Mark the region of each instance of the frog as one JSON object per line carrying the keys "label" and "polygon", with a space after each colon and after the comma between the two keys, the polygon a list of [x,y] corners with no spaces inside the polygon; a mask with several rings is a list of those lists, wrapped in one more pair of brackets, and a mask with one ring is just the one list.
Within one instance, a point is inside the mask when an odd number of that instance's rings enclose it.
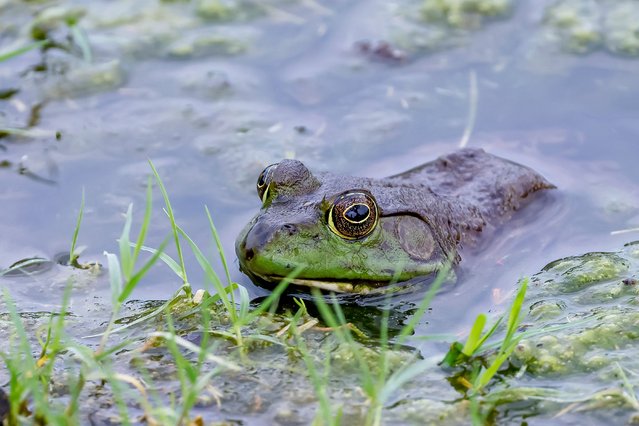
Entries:
{"label": "frog", "polygon": [[263,206],[238,235],[235,245],[240,270],[258,285],[274,285],[286,278],[294,285],[341,293],[367,294],[383,289],[394,283],[405,282],[418,277],[434,276],[437,272],[458,264],[462,247],[477,244],[481,235],[494,229],[535,198],[538,192],[556,187],[531,168],[488,153],[480,148],[463,148],[401,173],[380,179],[310,171],[300,160],[286,159],[266,167],[257,179],[257,192]]}

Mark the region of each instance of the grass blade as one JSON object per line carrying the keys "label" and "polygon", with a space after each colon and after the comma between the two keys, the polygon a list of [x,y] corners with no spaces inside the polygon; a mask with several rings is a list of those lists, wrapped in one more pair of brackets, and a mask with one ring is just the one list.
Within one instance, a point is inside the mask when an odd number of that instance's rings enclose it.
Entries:
{"label": "grass blade", "polygon": [[77,24],[74,24],[69,26],[74,43],[79,47],[82,52],[82,55],[85,62],[91,63],[93,58],[92,51],[88,38],[86,34]]}
{"label": "grass blade", "polygon": [[478,315],[474,323],[464,346],[462,350],[462,353],[467,356],[472,356],[479,347],[479,343],[481,340],[481,334],[485,326],[486,322],[486,315],[482,313]]}
{"label": "grass blade", "polygon": [[502,344],[501,350],[503,351],[508,346],[510,341],[516,332],[519,325],[521,321],[521,309],[527,289],[528,280],[526,277],[523,281],[518,291],[511,307],[508,322],[507,332]]}
{"label": "grass blade", "polygon": [[238,290],[240,294],[240,301],[239,318],[242,319],[246,318],[249,312],[250,298],[248,292],[244,286],[239,285]]}
{"label": "grass blade", "polygon": [[31,50],[39,48],[44,46],[48,44],[50,40],[44,40],[36,42],[5,52],[0,53],[0,62],[2,62],[12,58],[23,54]]}
{"label": "grass blade", "polygon": [[[37,258],[32,258],[17,262],[13,265],[5,269],[0,270],[0,277],[6,274],[9,274],[15,271],[18,271],[29,266],[41,264],[50,262],[50,260],[36,257]],[[22,271],[23,273],[28,274],[28,271]]]}
{"label": "grass blade", "polygon": [[379,395],[381,401],[384,402],[388,400],[393,393],[399,389],[406,383],[422,374],[431,368],[437,365],[436,361],[432,360],[422,360],[408,364],[391,375],[386,381]]}
{"label": "grass blade", "polygon": [[129,280],[131,276],[134,265],[129,246],[131,242],[129,238],[132,221],[132,212],[133,204],[130,202],[125,217],[125,223],[120,237],[118,241],[120,254],[120,259],[123,275],[125,280]]}
{"label": "grass blade", "polygon": [[498,327],[501,323],[503,320],[503,316],[500,316],[495,322],[492,326],[482,337],[478,343],[476,351],[477,350],[483,346],[487,339],[491,337],[496,331]]}
{"label": "grass blade", "polygon": [[179,238],[178,227],[176,223],[175,218],[168,194],[164,185],[152,161],[149,158],[149,163],[160,189],[166,206],[166,212],[169,218],[174,238],[175,245],[178,255],[179,263],[181,267],[181,277],[184,283],[188,285],[188,281],[184,259]]}
{"label": "grass blade", "polygon": [[292,280],[302,272],[304,268],[303,266],[299,266],[288,275],[288,276],[284,278],[261,304],[256,308],[250,312],[246,315],[245,324],[249,323],[263,313],[268,310],[275,301],[279,299],[282,294],[290,284]]}
{"label": "grass blade", "polygon": [[[161,252],[159,256],[160,260],[162,260],[178,277],[182,278],[182,271],[180,266],[174,259],[164,252]],[[154,254],[159,251],[157,249],[142,245],[140,247],[140,251],[145,251]],[[133,246],[132,242],[130,246]]]}
{"label": "grass blade", "polygon": [[73,234],[70,252],[70,256],[69,263],[72,266],[76,267],[80,267],[77,261],[78,256],[75,252],[78,237],[83,215],[85,203],[85,191],[83,187],[82,192],[81,204]]}
{"label": "grass blade", "polygon": [[160,246],[156,252],[131,279],[127,281],[118,298],[118,303],[122,303],[128,298],[131,293],[135,288],[140,280],[144,277],[153,264],[155,264],[167,243],[166,239]]}
{"label": "grass blade", "polygon": [[[180,299],[184,297],[181,293],[186,290],[184,288],[180,288],[172,297],[160,306],[154,309],[150,312],[148,314],[144,315],[137,319],[121,326],[116,327],[110,331],[110,334],[116,334],[125,330],[133,326],[141,323],[159,315],[166,309],[177,303]],[[82,337],[85,338],[93,338],[100,337],[104,335],[104,333],[95,334]]]}
{"label": "grass blade", "polygon": [[[145,208],[145,212],[138,236],[135,246],[132,258],[132,262],[135,264],[142,248],[145,240],[149,225],[151,220],[152,206],[152,181],[150,176],[147,181],[146,199]],[[162,258],[162,252],[161,257]]]}
{"label": "grass blade", "polygon": [[[167,332],[152,332],[149,336],[160,337],[167,341],[172,342],[195,354],[200,354],[203,350],[202,348],[185,339],[180,337],[173,333]],[[205,359],[214,362],[232,371],[241,371],[241,368],[236,364],[222,357],[220,357],[206,353]]]}
{"label": "grass blade", "polygon": [[438,272],[436,278],[422,300],[418,308],[407,323],[401,330],[397,338],[397,345],[402,345],[410,335],[414,332],[415,328],[423,316],[435,296],[447,278],[452,266],[452,261],[447,261]]}
{"label": "grass blade", "polygon": [[122,291],[123,283],[119,260],[115,254],[109,253],[105,251],[103,254],[107,257],[108,270],[110,282],[112,302],[113,306],[115,306]]}
{"label": "grass blade", "polygon": [[478,376],[478,382],[473,388],[473,392],[478,392],[486,386],[497,372],[501,366],[509,357],[514,349],[516,345],[520,340],[516,338],[512,345],[505,351],[500,353],[492,363],[487,369],[483,369]]}
{"label": "grass blade", "polygon": [[229,300],[227,296],[228,290],[223,285],[210,263],[196,244],[180,227],[176,225],[177,230],[187,242],[190,246],[205,274],[213,286],[216,292],[221,296],[221,300],[228,312],[235,322],[237,314],[234,306]]}
{"label": "grass blade", "polygon": [[230,273],[222,245],[219,235],[215,226],[214,225],[211,215],[207,206],[205,206],[205,209],[209,223],[210,229],[218,250],[219,255],[225,272],[228,284],[231,284],[231,280]]}

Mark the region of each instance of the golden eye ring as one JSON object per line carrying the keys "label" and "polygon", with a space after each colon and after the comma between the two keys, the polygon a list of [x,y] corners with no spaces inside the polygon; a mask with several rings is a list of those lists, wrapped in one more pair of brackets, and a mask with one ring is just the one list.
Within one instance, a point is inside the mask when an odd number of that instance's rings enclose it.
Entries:
{"label": "golden eye ring", "polygon": [[343,193],[336,197],[328,212],[327,222],[332,232],[344,239],[351,240],[355,240],[363,238],[369,235],[375,228],[378,222],[378,209],[376,201],[368,191],[362,190],[356,190]]}
{"label": "golden eye ring", "polygon": [[264,204],[268,196],[269,188],[272,174],[276,167],[277,167],[277,163],[268,166],[261,172],[258,178],[256,187],[258,195]]}

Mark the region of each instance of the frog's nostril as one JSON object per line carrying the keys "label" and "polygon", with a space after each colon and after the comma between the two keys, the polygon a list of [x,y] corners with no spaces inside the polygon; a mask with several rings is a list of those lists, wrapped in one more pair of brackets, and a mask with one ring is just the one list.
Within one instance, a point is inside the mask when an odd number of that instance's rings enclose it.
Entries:
{"label": "frog's nostril", "polygon": [[283,226],[282,224],[281,230],[288,233],[290,235],[294,235],[297,231],[297,229],[295,225],[291,224],[284,224]]}
{"label": "frog's nostril", "polygon": [[252,259],[254,256],[254,250],[251,248],[247,248],[245,252],[245,259],[248,261],[252,260]]}

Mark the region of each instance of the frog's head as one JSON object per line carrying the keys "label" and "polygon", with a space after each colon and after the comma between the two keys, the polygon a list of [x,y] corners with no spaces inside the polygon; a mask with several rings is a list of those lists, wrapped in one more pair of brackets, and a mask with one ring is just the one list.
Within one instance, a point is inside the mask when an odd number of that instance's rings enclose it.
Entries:
{"label": "frog's head", "polygon": [[428,223],[414,212],[398,210],[391,200],[396,187],[366,178],[347,177],[325,174],[314,176],[300,161],[284,160],[266,168],[258,177],[257,190],[263,204],[261,210],[242,231],[235,242],[241,270],[249,275],[253,280],[277,283],[301,265],[302,271],[292,280],[294,284],[345,292],[364,293],[394,281],[404,281],[417,276],[430,274],[442,266],[445,257]]}

